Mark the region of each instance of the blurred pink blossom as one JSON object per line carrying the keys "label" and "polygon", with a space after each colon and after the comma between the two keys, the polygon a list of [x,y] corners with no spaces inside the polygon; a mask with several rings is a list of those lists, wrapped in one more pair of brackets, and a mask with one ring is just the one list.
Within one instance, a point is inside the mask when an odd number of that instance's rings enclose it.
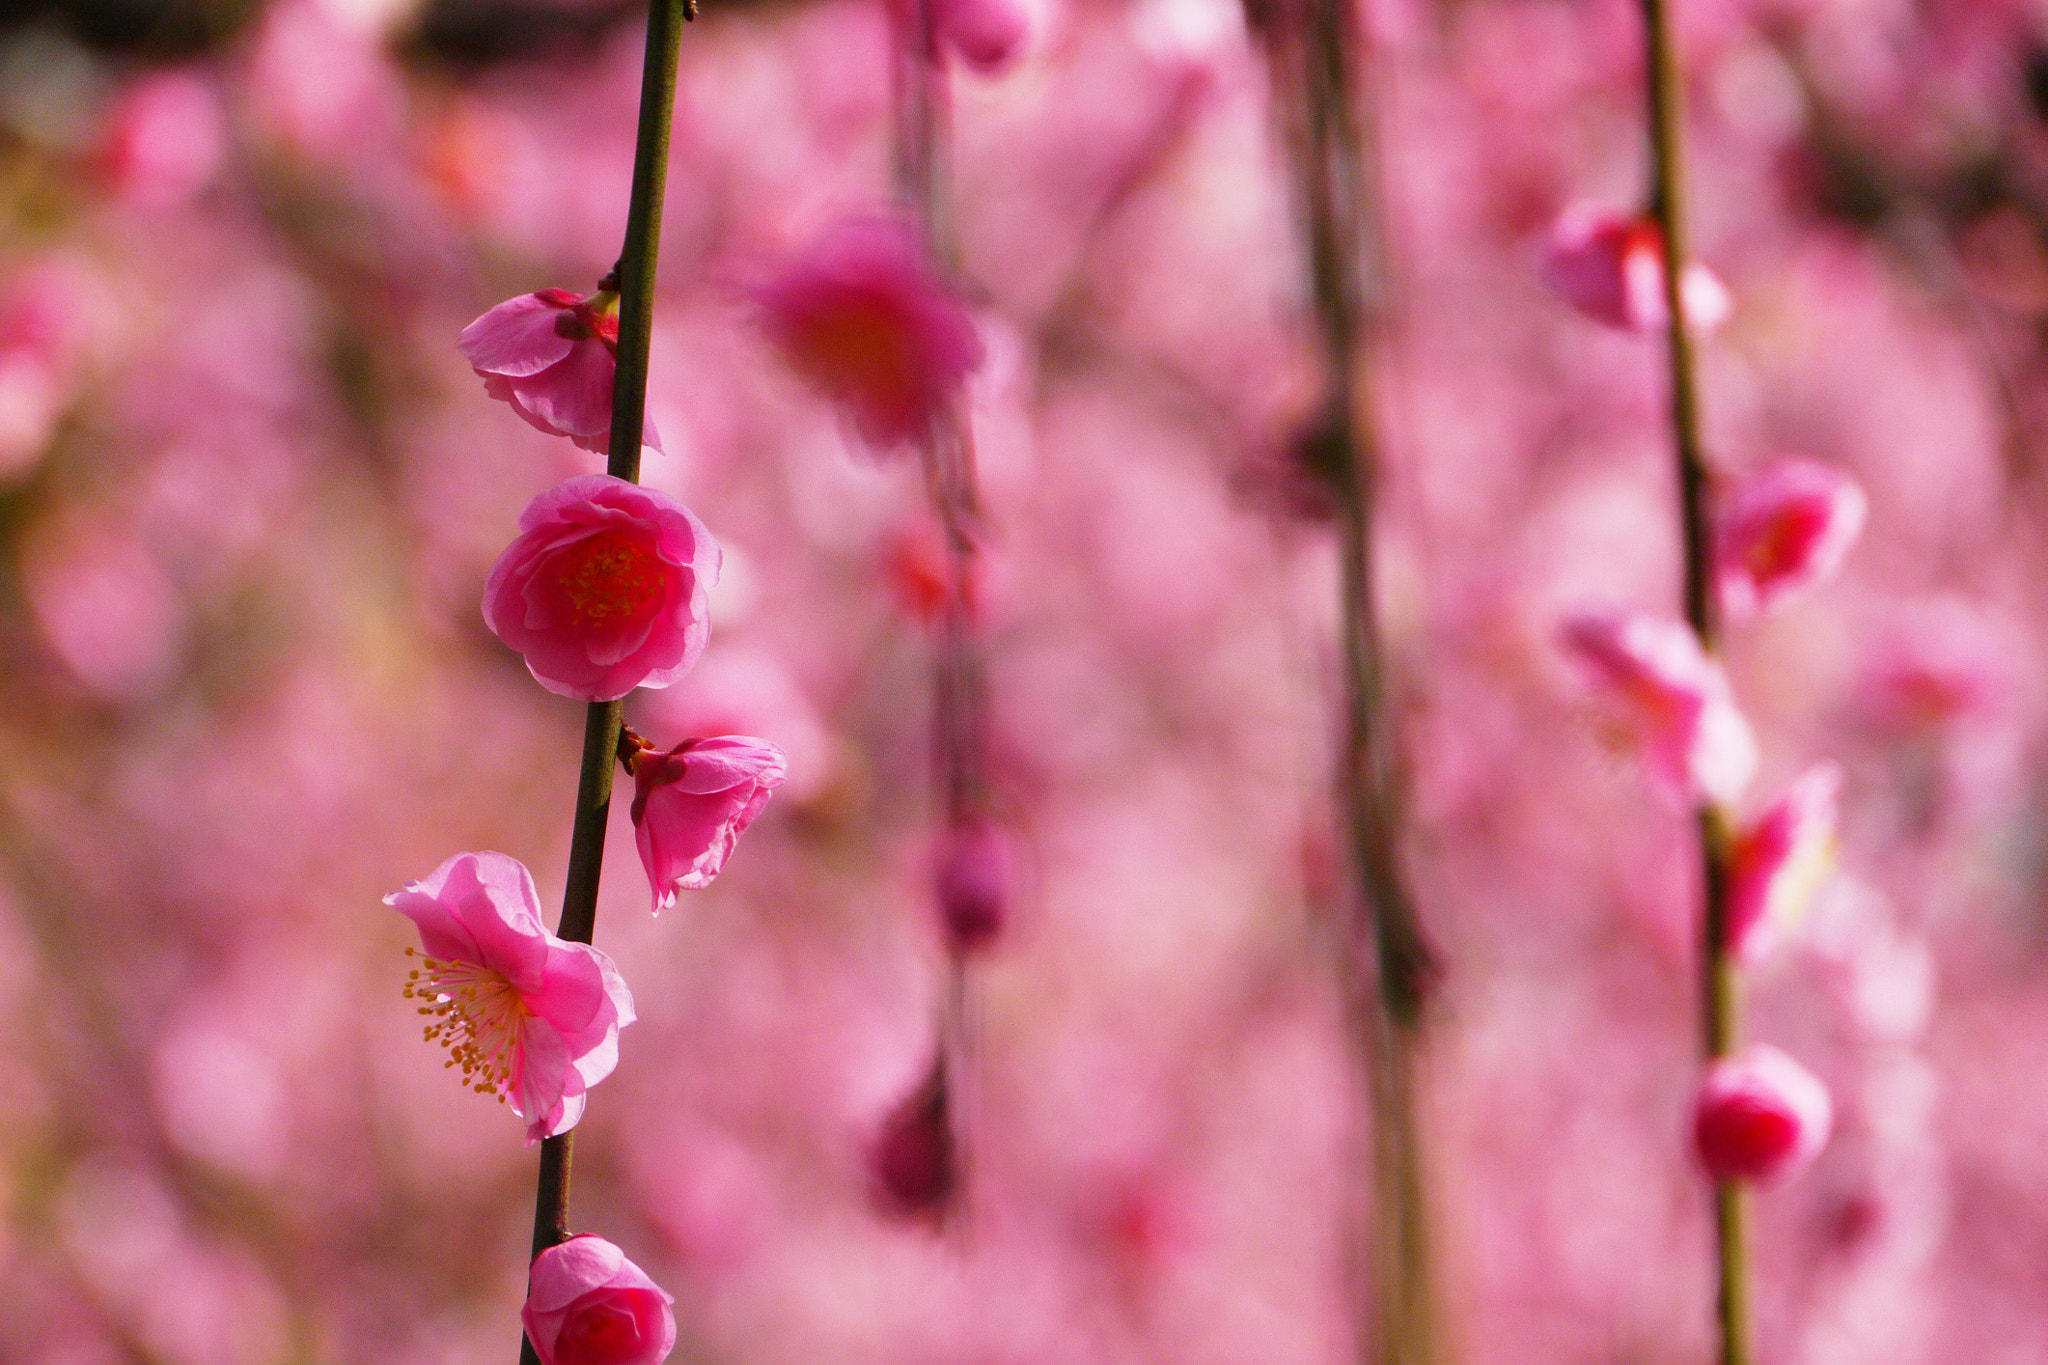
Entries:
{"label": "blurred pink blossom", "polygon": [[929,266],[911,228],[897,219],[858,216],[836,222],[778,277],[755,291],[767,332],[801,375],[848,410],[859,433],[878,447],[917,439],[983,359],[983,348],[970,315]]}
{"label": "blurred pink blossom", "polygon": [[665,753],[643,752],[633,762],[635,794],[631,807],[636,843],[653,892],[655,913],[673,905],[678,890],[705,888],[719,873],[741,835],[765,808],[772,792],[783,783],[788,766],[783,752],[772,743],[744,735],[686,740]]}
{"label": "blurred pink blossom", "polygon": [[[1546,284],[1584,315],[1617,329],[1648,333],[1663,328],[1669,319],[1664,297],[1662,235],[1654,221],[1601,210],[1580,209],[1567,213],[1552,229],[1540,252],[1539,271]],[[1733,308],[1727,290],[1711,269],[1693,262],[1685,268],[1681,289],[1690,324],[1695,331],[1710,331],[1724,322]]]}
{"label": "blurred pink blossom", "polygon": [[916,21],[919,4],[929,5],[935,47],[950,47],[971,66],[985,74],[997,74],[1013,62],[1028,34],[1028,19],[1018,0],[891,0],[898,23],[908,27]]}
{"label": "blurred pink blossom", "polygon": [[425,954],[404,991],[430,1019],[424,1036],[448,1049],[466,1084],[480,1093],[495,1093],[528,1122],[528,1144],[570,1130],[582,1118],[587,1089],[610,1074],[618,1060],[618,1030],[636,1018],[630,992],[608,956],[587,944],[566,942],[544,929],[532,876],[518,860],[497,852],[455,854],[427,877],[385,897],[384,901],[417,923]]}
{"label": "blurred pink blossom", "polygon": [[1719,589],[1723,605],[1735,620],[1753,617],[1834,573],[1860,533],[1867,517],[1867,499],[1859,486],[1842,472],[1814,461],[1794,457],[1779,460],[1741,483],[1727,500],[1719,530]]}
{"label": "blurred pink blossom", "polygon": [[106,701],[136,703],[168,686],[188,654],[191,621],[188,606],[153,557],[124,527],[109,525],[48,528],[31,540],[24,550],[27,594],[37,624],[50,648],[82,685]]}
{"label": "blurred pink blossom", "polygon": [[956,1192],[958,1175],[943,1060],[935,1060],[926,1076],[888,1112],[871,1154],[872,1171],[879,1200],[889,1211],[917,1218],[936,1219],[943,1217]]}
{"label": "blurred pink blossom", "polygon": [[1832,762],[1811,767],[1781,797],[1736,831],[1729,852],[1726,931],[1728,950],[1745,957],[1756,957],[1804,914],[1833,868],[1842,770]]}
{"label": "blurred pink blossom", "polygon": [[114,197],[132,206],[148,208],[174,207],[189,201],[214,182],[226,155],[226,131],[218,94],[212,83],[194,69],[155,72],[130,85],[111,106],[97,149],[96,168]]}
{"label": "blurred pink blossom", "polygon": [[1000,828],[990,820],[972,820],[949,829],[940,852],[935,882],[942,922],[951,942],[963,952],[988,945],[1002,932],[1007,908],[1010,862],[1008,845]]}
{"label": "blurred pink blossom", "polygon": [[531,1265],[528,1296],[520,1314],[525,1331],[543,1365],[658,1365],[672,1350],[677,1335],[671,1297],[611,1242],[591,1234],[580,1234],[543,1251]]}
{"label": "blurred pink blossom", "polygon": [[1875,653],[1868,680],[1870,706],[1880,721],[1906,729],[1943,726],[1990,716],[2003,706],[2013,685],[2012,642],[1989,620],[1981,608],[1960,598],[1938,597],[1906,603],[1894,611],[1887,634]]}
{"label": "blurred pink blossom", "polygon": [[570,479],[536,497],[519,517],[521,534],[502,554],[485,583],[484,615],[492,631],[524,656],[533,675],[548,690],[587,701],[615,700],[639,686],[666,687],[686,673],[708,642],[708,588],[717,581],[721,550],[694,513],[657,491],[600,473]]}
{"label": "blurred pink blossom", "polygon": [[1812,1159],[1827,1142],[1834,1110],[1826,1086],[1790,1056],[1769,1045],[1755,1045],[1736,1055],[1716,1060],[1701,1088],[1695,1115],[1695,1136],[1698,1153],[1709,1174],[1716,1180],[1770,1181],[1790,1176]]}
{"label": "blurred pink blossom", "polygon": [[1618,702],[1643,749],[1656,783],[1673,796],[1702,797],[1724,805],[1734,803],[1753,776],[1759,755],[1750,725],[1737,708],[1721,665],[1705,656],[1692,629],[1680,622],[1639,613],[1589,612],[1570,617],[1560,631],[1562,643]]}
{"label": "blurred pink blossom", "polygon": [[[547,289],[502,302],[466,326],[457,342],[492,396],[507,402],[522,419],[545,433],[567,436],[579,446],[602,454],[608,450],[616,369],[617,295],[606,290],[580,297],[559,289]],[[643,444],[659,449],[658,434],[649,419],[643,427]]]}

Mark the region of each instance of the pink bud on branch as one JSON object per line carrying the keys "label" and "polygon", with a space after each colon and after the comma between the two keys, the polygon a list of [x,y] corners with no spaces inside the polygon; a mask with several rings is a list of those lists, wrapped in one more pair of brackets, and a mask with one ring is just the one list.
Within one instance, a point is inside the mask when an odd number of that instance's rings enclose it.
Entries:
{"label": "pink bud on branch", "polygon": [[677,1331],[672,1306],[674,1300],[614,1244],[593,1234],[581,1234],[541,1251],[530,1269],[528,1298],[520,1313],[526,1334],[543,1365],[659,1365],[672,1351]]}
{"label": "pink bud on branch", "polygon": [[[1653,218],[1624,216],[1610,211],[1580,209],[1567,214],[1553,228],[1542,249],[1538,270],[1546,285],[1588,318],[1618,329],[1649,335],[1665,328],[1669,315],[1664,295],[1662,234]],[[1681,289],[1688,321],[1693,331],[1711,331],[1727,319],[1732,303],[1721,281],[1704,266],[1693,264],[1684,269]]]}
{"label": "pink bud on branch", "polygon": [[570,479],[534,499],[520,516],[521,535],[504,551],[486,582],[483,611],[491,630],[525,657],[534,678],[551,691],[586,701],[614,701],[639,686],[667,687],[689,670],[709,639],[707,590],[717,581],[721,557],[718,545],[695,515],[663,494],[605,474]]}
{"label": "pink bud on branch", "polygon": [[636,1018],[630,993],[609,957],[586,944],[566,942],[543,928],[535,885],[525,866],[503,853],[455,854],[432,873],[384,899],[419,927],[424,955],[404,990],[428,1019],[426,1037],[446,1047],[465,1084],[481,1093],[495,1093],[528,1122],[528,1143],[569,1131],[582,1117],[587,1089],[610,1074],[618,1059],[618,1030]]}
{"label": "pink bud on branch", "polygon": [[630,765],[636,786],[631,812],[637,846],[653,892],[655,913],[672,905],[679,890],[703,889],[718,875],[742,833],[752,824],[787,777],[787,761],[780,747],[745,735],[687,740],[665,753],[641,752]]}
{"label": "pink bud on branch", "polygon": [[[618,328],[617,295],[606,290],[580,297],[560,289],[548,289],[510,299],[480,316],[461,333],[458,343],[491,396],[507,402],[522,419],[545,433],[566,436],[585,449],[603,453],[608,449],[612,421]],[[658,436],[650,421],[644,425],[643,444],[660,449]]]}
{"label": "pink bud on branch", "polygon": [[1725,610],[1735,619],[1754,617],[1833,574],[1862,530],[1867,514],[1867,501],[1859,485],[1839,471],[1810,460],[1786,458],[1771,465],[1734,488],[1720,520],[1717,553],[1720,598]]}
{"label": "pink bud on branch", "polygon": [[1791,1057],[1774,1047],[1759,1045],[1715,1062],[1702,1086],[1695,1113],[1695,1142],[1702,1162],[1714,1180],[1764,1182],[1786,1178],[1804,1166],[1825,1146],[1832,1124],[1832,1103],[1825,1085]]}
{"label": "pink bud on branch", "polygon": [[1842,772],[1837,764],[1823,762],[1804,773],[1783,796],[1738,829],[1730,842],[1727,871],[1726,950],[1742,958],[1754,958],[1804,913],[1832,870]]}

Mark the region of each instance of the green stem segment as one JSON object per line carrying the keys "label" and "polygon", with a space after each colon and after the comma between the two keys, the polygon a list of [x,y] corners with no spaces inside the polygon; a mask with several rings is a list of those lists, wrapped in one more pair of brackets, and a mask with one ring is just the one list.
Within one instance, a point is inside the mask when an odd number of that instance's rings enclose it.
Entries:
{"label": "green stem segment", "polygon": [[[638,482],[655,278],[680,48],[680,22],[695,18],[695,0],[651,0],[632,180],[624,245],[615,272],[620,296],[612,422],[606,471],[614,477]],[[591,943],[623,707],[622,701],[590,703],[587,712],[568,871],[557,932],[563,940]],[[574,1132],[543,1140],[537,1188],[532,1256],[566,1239]],[[521,1365],[539,1365],[532,1343],[522,1338]]]}
{"label": "green stem segment", "polygon": [[1303,110],[1300,165],[1313,293],[1331,387],[1315,459],[1338,499],[1341,562],[1344,735],[1337,783],[1357,888],[1359,931],[1372,960],[1377,992],[1353,991],[1354,1024],[1367,1070],[1374,1127],[1374,1204],[1380,1232],[1375,1297],[1380,1321],[1373,1358],[1391,1365],[1422,1365],[1434,1355],[1425,1188],[1417,1110],[1417,1083],[1426,1003],[1439,968],[1400,867],[1399,757],[1388,719],[1386,676],[1373,575],[1378,453],[1362,390],[1365,302],[1359,274],[1365,248],[1367,142],[1359,121],[1353,63],[1358,44],[1349,0],[1308,0],[1305,27],[1298,39]]}
{"label": "green stem segment", "polygon": [[[1642,0],[1645,29],[1648,115],[1653,177],[1651,210],[1662,232],[1671,426],[1676,459],[1683,541],[1685,615],[1708,654],[1717,653],[1718,637],[1709,506],[1711,479],[1702,441],[1694,347],[1683,304],[1683,278],[1688,257],[1682,144],[1683,90],[1668,0]],[[1709,1061],[1729,1054],[1738,1043],[1739,969],[1727,949],[1726,896],[1729,834],[1720,812],[1707,807],[1699,815],[1703,901],[1700,983],[1703,1053]],[[1743,1194],[1734,1181],[1715,1184],[1718,1365],[1748,1365]]]}

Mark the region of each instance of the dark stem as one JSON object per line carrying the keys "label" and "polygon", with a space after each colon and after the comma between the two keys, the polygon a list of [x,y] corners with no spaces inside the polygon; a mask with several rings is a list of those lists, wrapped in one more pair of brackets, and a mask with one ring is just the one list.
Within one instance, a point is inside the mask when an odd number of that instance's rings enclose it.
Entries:
{"label": "dark stem", "polygon": [[[1702,444],[1693,339],[1683,307],[1683,279],[1688,256],[1682,151],[1683,87],[1667,0],[1644,0],[1648,117],[1652,154],[1652,209],[1663,239],[1670,421],[1677,467],[1684,570],[1683,597],[1686,617],[1710,655],[1717,650],[1718,624],[1713,593],[1709,496],[1712,483]],[[1702,1046],[1708,1061],[1728,1054],[1736,1044],[1738,1014],[1737,967],[1728,951],[1725,931],[1728,833],[1719,814],[1707,808],[1699,818],[1703,899],[1701,959]],[[1717,1281],[1717,1328],[1720,1365],[1747,1365],[1746,1276],[1742,1194],[1733,1182],[1717,1182],[1714,1190]]]}
{"label": "dark stem", "polygon": [[1337,786],[1353,870],[1360,951],[1368,951],[1376,992],[1352,992],[1355,1029],[1366,1068],[1373,1120],[1374,1209],[1383,1235],[1377,1241],[1378,1359],[1393,1365],[1419,1365],[1433,1355],[1427,1209],[1416,1101],[1425,1009],[1439,965],[1421,926],[1400,865],[1398,742],[1390,725],[1373,571],[1378,452],[1363,400],[1365,308],[1360,272],[1366,241],[1366,139],[1358,118],[1353,66],[1357,41],[1348,0],[1308,0],[1306,30],[1299,36],[1304,119],[1299,160],[1315,304],[1331,388],[1317,461],[1338,499],[1342,585],[1343,735]]}
{"label": "dark stem", "polygon": [[[621,293],[608,473],[623,480],[638,481],[655,276],[679,53],[679,7],[675,0],[651,0],[633,173],[624,245],[616,273]],[[568,941],[591,943],[616,758],[621,735],[623,702],[592,702],[587,710],[570,855],[558,935]],[[532,1255],[566,1239],[574,1132],[543,1140],[537,1191]],[[521,1365],[539,1365],[531,1342],[522,1339]]]}

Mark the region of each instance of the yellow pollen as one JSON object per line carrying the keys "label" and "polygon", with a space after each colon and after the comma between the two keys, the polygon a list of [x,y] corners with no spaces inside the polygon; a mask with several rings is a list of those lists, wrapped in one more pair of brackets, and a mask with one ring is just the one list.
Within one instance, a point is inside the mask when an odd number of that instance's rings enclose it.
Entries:
{"label": "yellow pollen", "polygon": [[459,1068],[461,1084],[480,1093],[496,1093],[504,1101],[520,1063],[524,1021],[528,1013],[518,992],[499,972],[476,963],[438,960],[406,949],[408,956],[418,956],[424,968],[410,973],[402,992],[403,998],[421,1001],[417,1013],[432,1020],[423,1029],[424,1040],[437,1043],[449,1052],[447,1068]]}
{"label": "yellow pollen", "polygon": [[576,617],[578,626],[588,629],[644,618],[659,607],[665,594],[667,577],[663,564],[648,543],[636,537],[616,532],[603,532],[579,542],[553,555],[545,571],[560,604]]}

